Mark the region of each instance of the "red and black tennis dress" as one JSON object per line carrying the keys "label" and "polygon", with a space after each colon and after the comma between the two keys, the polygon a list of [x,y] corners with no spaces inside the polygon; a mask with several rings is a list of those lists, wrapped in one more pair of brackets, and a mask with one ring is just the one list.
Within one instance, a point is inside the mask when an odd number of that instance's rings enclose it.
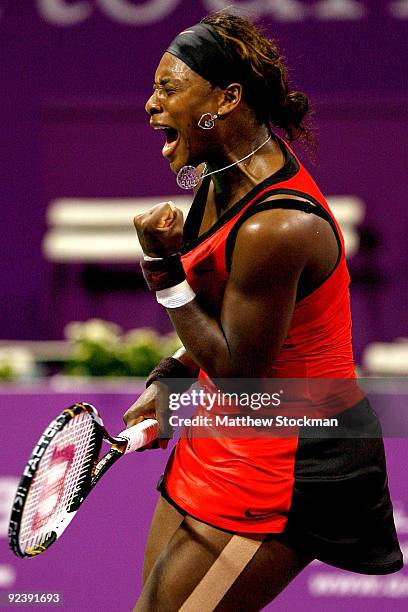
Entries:
{"label": "red and black tennis dress", "polygon": [[[181,510],[202,521],[228,531],[246,533],[270,533],[274,537],[289,538],[294,546],[302,546],[317,558],[333,565],[362,573],[390,573],[402,568],[402,557],[396,535],[387,483],[385,460],[380,425],[367,400],[360,393],[338,398],[341,414],[369,424],[374,437],[303,437],[301,427],[298,436],[263,438],[196,437],[188,433],[179,440],[167,465],[162,492]],[[280,144],[286,159],[282,169],[253,188],[247,195],[234,205],[206,232],[198,237],[210,180],[204,181],[193,203],[185,225],[182,260],[188,280],[203,308],[215,318],[219,316],[237,234],[242,223],[257,212],[275,208],[297,209],[320,216],[330,224],[338,242],[339,254],[335,267],[319,286],[296,302],[288,333],[280,353],[270,365],[269,377],[306,379],[321,378],[355,380],[351,337],[349,279],[341,231],[317,185],[283,140]],[[288,196],[299,196],[307,201],[292,200]],[[277,194],[281,198],[266,201]]]}

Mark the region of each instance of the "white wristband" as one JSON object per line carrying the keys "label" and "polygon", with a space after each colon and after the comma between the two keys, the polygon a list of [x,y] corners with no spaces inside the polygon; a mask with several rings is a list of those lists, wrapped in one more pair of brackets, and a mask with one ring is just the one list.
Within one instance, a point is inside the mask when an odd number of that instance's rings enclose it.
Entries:
{"label": "white wristband", "polygon": [[143,254],[143,259],[146,261],[161,261],[164,259],[161,257],[151,257],[145,254]]}
{"label": "white wristband", "polygon": [[170,288],[161,290],[156,292],[156,296],[157,302],[167,308],[178,308],[192,301],[196,295],[186,280]]}

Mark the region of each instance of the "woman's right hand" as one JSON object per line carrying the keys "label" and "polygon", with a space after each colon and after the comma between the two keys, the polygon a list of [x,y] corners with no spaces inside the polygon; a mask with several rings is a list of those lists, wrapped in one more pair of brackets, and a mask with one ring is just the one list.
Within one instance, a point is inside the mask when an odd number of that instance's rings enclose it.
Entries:
{"label": "woman's right hand", "polygon": [[167,387],[163,384],[155,381],[144,391],[130,408],[122,415],[127,428],[137,424],[148,418],[152,418],[157,420],[159,424],[159,438],[139,450],[144,450],[154,448],[167,448],[167,446],[172,434],[168,421],[168,394]]}

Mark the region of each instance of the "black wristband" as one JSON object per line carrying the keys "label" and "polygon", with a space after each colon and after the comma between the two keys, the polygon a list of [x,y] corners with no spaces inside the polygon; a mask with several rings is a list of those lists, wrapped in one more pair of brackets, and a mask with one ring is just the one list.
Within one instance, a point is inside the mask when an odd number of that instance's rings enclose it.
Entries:
{"label": "black wristband", "polygon": [[192,378],[190,369],[179,360],[171,357],[161,360],[155,368],[151,371],[146,380],[145,385],[147,389],[153,382],[163,378],[175,379],[181,378],[190,379]]}
{"label": "black wristband", "polygon": [[181,283],[187,278],[181,261],[181,257],[179,253],[177,253],[162,259],[152,260],[142,260],[140,263],[144,277],[149,289],[153,291],[160,291],[177,285]]}

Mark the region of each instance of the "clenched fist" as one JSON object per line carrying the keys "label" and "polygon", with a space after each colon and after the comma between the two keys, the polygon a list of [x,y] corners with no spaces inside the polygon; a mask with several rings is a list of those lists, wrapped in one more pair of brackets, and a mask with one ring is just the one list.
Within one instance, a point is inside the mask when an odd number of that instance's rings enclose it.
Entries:
{"label": "clenched fist", "polygon": [[183,231],[183,213],[171,202],[165,202],[156,205],[146,212],[138,215],[134,217],[134,223],[141,246],[145,254],[151,257],[165,257],[173,254],[179,252],[182,243]]}

